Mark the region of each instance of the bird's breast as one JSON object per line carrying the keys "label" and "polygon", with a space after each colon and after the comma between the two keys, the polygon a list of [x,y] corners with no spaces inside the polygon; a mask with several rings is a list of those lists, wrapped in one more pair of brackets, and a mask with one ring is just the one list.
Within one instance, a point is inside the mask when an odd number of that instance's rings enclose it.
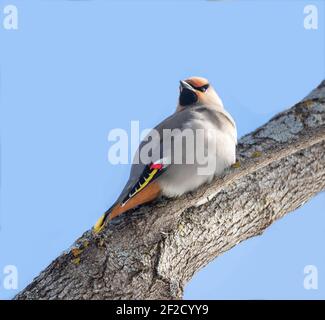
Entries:
{"label": "bird's breast", "polygon": [[[203,184],[212,180],[214,176],[222,173],[225,169],[235,162],[235,157],[236,143],[235,134],[232,127],[225,124],[219,125],[217,121],[212,121],[203,117],[198,117],[191,120],[183,126],[183,130],[191,130],[193,131],[194,143],[191,142],[182,144],[182,148],[175,148],[173,158],[183,159],[183,163],[171,163],[167,171],[159,180],[163,195],[171,197],[176,197],[188,192],[196,189]],[[180,151],[183,155],[179,155]]]}

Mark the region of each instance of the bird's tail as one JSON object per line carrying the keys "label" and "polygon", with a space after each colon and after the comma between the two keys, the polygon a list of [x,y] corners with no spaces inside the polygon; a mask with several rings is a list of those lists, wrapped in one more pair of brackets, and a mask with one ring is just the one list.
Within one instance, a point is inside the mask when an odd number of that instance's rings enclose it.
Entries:
{"label": "bird's tail", "polygon": [[110,214],[106,211],[97,221],[93,228],[94,233],[96,233],[96,234],[100,232],[104,228],[105,224],[105,222],[106,222],[109,215]]}
{"label": "bird's tail", "polygon": [[105,212],[99,219],[95,225],[93,229],[94,233],[98,233],[103,230],[106,223],[123,213],[142,204],[152,201],[160,195],[161,189],[157,183],[153,182],[144,189],[142,190],[133,197],[127,201],[122,203],[119,200],[114,203],[112,207]]}
{"label": "bird's tail", "polygon": [[94,233],[96,233],[96,234],[102,231],[107,222],[108,222],[116,215],[115,213],[120,206],[115,203],[112,207],[107,210],[97,221],[93,228]]}

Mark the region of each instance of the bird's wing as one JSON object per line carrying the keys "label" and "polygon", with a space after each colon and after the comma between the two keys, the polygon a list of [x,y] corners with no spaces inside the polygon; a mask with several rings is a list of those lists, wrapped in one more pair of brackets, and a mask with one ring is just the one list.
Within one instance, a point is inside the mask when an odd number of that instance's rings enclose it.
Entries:
{"label": "bird's wing", "polygon": [[141,142],[134,158],[129,179],[118,199],[117,202],[124,204],[164,173],[168,170],[168,164],[166,164],[166,159],[171,159],[173,147],[172,145],[163,151],[163,130],[168,129],[172,130],[177,129],[182,129],[184,124],[191,120],[194,116],[190,110],[185,110],[180,112],[175,113],[166,119],[153,129],[159,133],[160,138],[153,147],[157,152],[153,152],[152,157],[148,163],[141,162],[141,151],[147,144],[152,142],[148,138],[150,134]]}
{"label": "bird's wing", "polygon": [[132,198],[141,191],[147,186],[155,180],[166,170],[167,166],[166,166],[158,161],[159,162],[151,163],[150,165],[146,165],[142,173],[138,179],[136,183],[134,183],[130,190],[123,199],[121,203],[122,208],[131,198]]}

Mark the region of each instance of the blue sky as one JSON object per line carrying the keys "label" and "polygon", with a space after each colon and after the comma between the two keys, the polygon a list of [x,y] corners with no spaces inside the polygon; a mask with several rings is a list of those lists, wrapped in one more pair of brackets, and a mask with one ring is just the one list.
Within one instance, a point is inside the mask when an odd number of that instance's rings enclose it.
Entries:
{"label": "blue sky", "polygon": [[[263,124],[275,113],[291,106],[302,98],[324,78],[324,3],[320,1],[226,1],[222,2],[210,1],[45,1],[0,0],[0,21],[3,17],[3,6],[14,3],[18,8],[19,30],[5,30],[0,24],[1,100],[1,180],[0,253],[0,298],[9,298],[22,289],[61,252],[70,246],[83,231],[90,228],[104,210],[114,201],[126,181],[129,171],[129,165],[112,165],[106,160],[109,147],[107,136],[111,129],[122,128],[129,131],[131,120],[140,120],[141,129],[152,127],[173,112],[177,101],[178,81],[194,74],[209,78],[223,100],[226,107],[236,120],[240,136]],[[187,286],[185,292],[185,299],[250,299],[289,298],[306,299],[325,298],[325,255],[323,246],[325,239],[324,192],[303,207],[272,225],[262,236],[246,241],[220,257],[199,272]],[[306,30],[303,25],[304,17],[303,9],[306,4],[317,5],[319,17],[318,30]],[[319,282],[318,290],[305,290],[303,286],[304,267],[311,264],[317,266]],[[5,290],[3,268],[7,265],[16,265],[19,276],[19,290]]]}

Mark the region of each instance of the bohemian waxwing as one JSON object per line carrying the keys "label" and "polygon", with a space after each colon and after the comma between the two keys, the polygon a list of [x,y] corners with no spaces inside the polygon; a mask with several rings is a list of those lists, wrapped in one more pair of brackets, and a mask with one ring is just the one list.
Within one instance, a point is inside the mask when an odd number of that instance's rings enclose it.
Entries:
{"label": "bohemian waxwing", "polygon": [[[185,193],[196,189],[203,184],[211,181],[215,175],[219,175],[236,161],[235,151],[237,140],[237,134],[235,122],[229,113],[225,110],[222,102],[216,92],[206,79],[199,77],[192,77],[180,82],[180,93],[176,112],[159,124],[149,135],[140,144],[133,162],[129,179],[117,200],[113,205],[97,222],[94,227],[95,234],[102,230],[106,222],[123,213],[142,204],[152,201],[161,195],[168,197],[177,197]],[[142,152],[147,148],[152,152],[144,152],[148,156],[144,157]],[[187,139],[192,141],[187,144]]]}

